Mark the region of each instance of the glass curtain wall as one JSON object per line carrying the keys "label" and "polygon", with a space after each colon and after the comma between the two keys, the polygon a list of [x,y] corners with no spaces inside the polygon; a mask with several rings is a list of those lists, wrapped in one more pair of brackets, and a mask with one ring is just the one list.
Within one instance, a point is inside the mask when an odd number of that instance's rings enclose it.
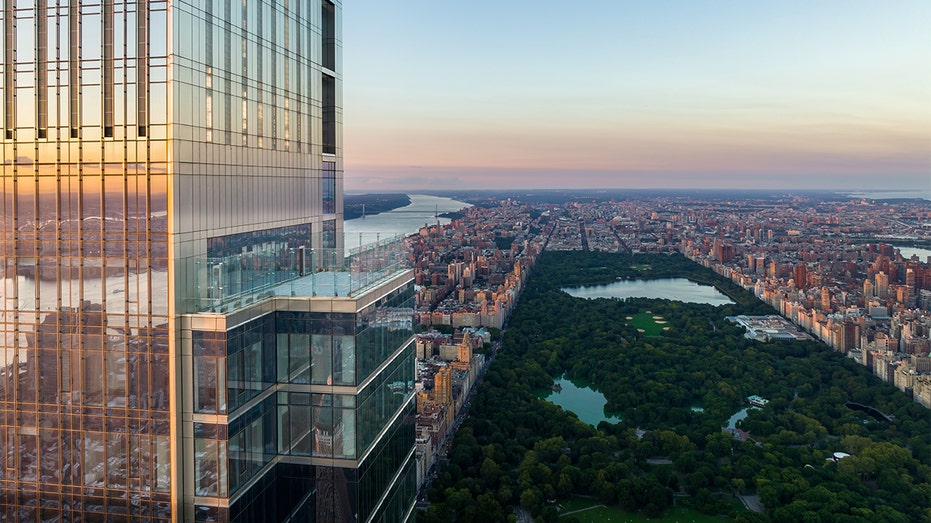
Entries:
{"label": "glass curtain wall", "polygon": [[[0,0],[0,351],[0,520],[167,520],[172,514],[172,479],[179,477],[169,460],[179,444],[170,437],[170,397],[169,368],[175,364],[172,315],[211,295],[207,287],[196,291],[195,281],[206,281],[208,239],[297,226],[302,239],[292,252],[290,244],[253,245],[246,250],[257,260],[272,257],[271,266],[302,266],[284,258],[304,247],[337,249],[342,223],[339,3],[315,0],[169,2],[164,0]],[[228,409],[274,379],[275,361],[256,361],[254,343],[230,354],[209,351],[197,375],[205,381],[196,408]],[[208,441],[196,451],[221,461],[226,449],[221,429],[204,423],[196,429]],[[209,484],[217,471],[200,469],[201,484]],[[213,396],[206,395],[211,379],[217,383]],[[326,182],[322,174],[323,157],[328,161]],[[326,151],[322,141],[326,113]]]}
{"label": "glass curtain wall", "polygon": [[[257,502],[263,495],[253,486],[260,473],[274,476],[277,472],[260,472],[275,458],[293,459],[308,466],[300,476],[316,482],[317,501],[340,513],[350,505],[355,513],[371,512],[394,476],[413,453],[413,428],[414,352],[412,343],[413,285],[411,281],[354,314],[283,310],[267,313],[224,332],[192,330],[192,346],[195,414],[229,416],[229,426],[195,423],[195,496],[237,498],[236,507]],[[344,460],[344,469],[309,465],[322,459]],[[350,464],[370,455],[356,470]]]}
{"label": "glass curtain wall", "polygon": [[0,449],[0,520],[53,520],[74,515],[89,519],[122,515],[144,520],[167,520],[170,514],[170,462],[168,376],[168,260],[167,1],[0,1],[0,58],[0,146],[2,150],[0,202]]}

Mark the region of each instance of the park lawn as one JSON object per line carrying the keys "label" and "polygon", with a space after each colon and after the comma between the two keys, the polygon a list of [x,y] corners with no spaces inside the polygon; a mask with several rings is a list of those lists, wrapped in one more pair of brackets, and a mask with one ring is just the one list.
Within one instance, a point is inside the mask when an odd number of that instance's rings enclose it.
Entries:
{"label": "park lawn", "polygon": [[561,518],[573,517],[581,523],[668,523],[685,522],[706,523],[723,523],[731,520],[726,516],[715,516],[704,514],[694,509],[682,507],[672,507],[662,517],[651,519],[641,513],[632,513],[623,511],[617,506],[607,507],[603,505],[596,499],[574,497],[567,501],[559,501]]}
{"label": "park lawn", "polygon": [[643,271],[652,269],[651,265],[647,264],[636,264],[629,266],[633,269],[639,271]]}
{"label": "park lawn", "polygon": [[[631,317],[632,319],[628,320],[628,324],[632,325],[636,328],[642,330],[644,335],[649,336],[660,336],[664,333],[663,329],[669,325],[658,323],[651,312],[648,311],[639,313]],[[658,320],[662,322],[667,320]]]}

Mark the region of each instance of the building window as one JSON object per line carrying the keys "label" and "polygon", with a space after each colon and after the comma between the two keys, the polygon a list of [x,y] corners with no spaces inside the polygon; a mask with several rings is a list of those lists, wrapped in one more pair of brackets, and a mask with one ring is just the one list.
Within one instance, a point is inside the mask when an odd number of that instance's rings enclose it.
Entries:
{"label": "building window", "polygon": [[335,7],[333,3],[327,0],[322,1],[322,48],[323,46],[322,66],[335,72],[336,68],[336,32],[335,27],[336,23],[335,14]]}
{"label": "building window", "polygon": [[322,172],[322,214],[336,214],[336,163],[332,162],[324,161]]}
{"label": "building window", "polygon": [[322,132],[323,154],[336,154],[336,82],[335,78],[326,74],[323,74],[322,124]]}
{"label": "building window", "polygon": [[322,227],[322,247],[325,249],[334,249],[337,247],[336,242],[336,220],[328,220],[323,222]]}

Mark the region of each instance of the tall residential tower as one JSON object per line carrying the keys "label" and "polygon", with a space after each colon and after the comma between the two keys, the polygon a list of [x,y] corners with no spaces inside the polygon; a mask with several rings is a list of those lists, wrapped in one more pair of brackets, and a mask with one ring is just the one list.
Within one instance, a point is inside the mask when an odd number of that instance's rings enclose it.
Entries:
{"label": "tall residential tower", "polygon": [[342,248],[341,59],[341,2],[325,0],[34,0],[0,0],[0,382],[0,521],[396,521],[410,517],[414,495],[412,279],[400,241],[388,241],[347,252]]}

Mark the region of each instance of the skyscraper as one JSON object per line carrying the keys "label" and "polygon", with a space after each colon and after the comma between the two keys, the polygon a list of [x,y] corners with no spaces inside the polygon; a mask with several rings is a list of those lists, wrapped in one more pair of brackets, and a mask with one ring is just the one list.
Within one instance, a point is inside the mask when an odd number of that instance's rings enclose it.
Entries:
{"label": "skyscraper", "polygon": [[889,275],[884,272],[880,272],[874,276],[876,282],[875,287],[875,291],[877,296],[882,299],[887,299],[889,296]]}
{"label": "skyscraper", "polygon": [[412,280],[400,242],[390,241],[344,253],[342,246],[341,63],[341,2],[324,0],[211,0],[191,3],[160,0],[0,1],[0,145],[3,159],[0,204],[0,521],[400,521],[411,513],[414,491]]}

